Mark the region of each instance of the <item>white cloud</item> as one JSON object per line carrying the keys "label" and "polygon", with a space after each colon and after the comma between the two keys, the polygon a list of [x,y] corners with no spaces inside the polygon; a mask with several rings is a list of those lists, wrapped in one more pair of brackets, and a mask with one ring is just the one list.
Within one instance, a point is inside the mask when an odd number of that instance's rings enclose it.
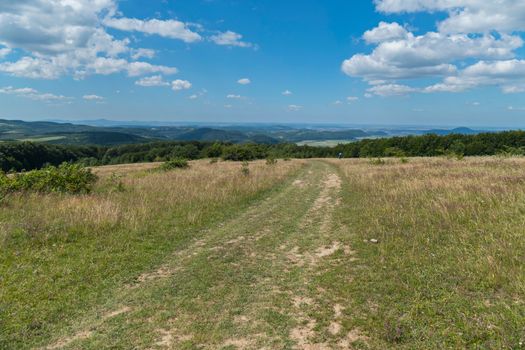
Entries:
{"label": "white cloud", "polygon": [[288,111],[295,112],[299,111],[303,109],[303,107],[299,105],[292,105],[294,104],[287,106]]}
{"label": "white cloud", "polygon": [[416,12],[446,11],[449,16],[438,24],[440,31],[451,33],[486,33],[492,31],[508,32],[521,31],[525,28],[525,2],[517,0],[416,0],[375,0],[377,8],[380,12],[391,13]]}
{"label": "white cloud", "polygon": [[[107,32],[106,20],[111,21],[118,12],[117,0],[55,0],[51,1],[33,0],[0,2],[0,46],[6,47],[0,56],[6,56],[11,50],[18,49],[22,55],[18,60],[0,63],[0,71],[14,76],[45,79],[56,79],[64,75],[71,75],[79,79],[91,74],[110,74],[124,72],[131,76],[160,72],[171,75],[177,70],[172,67],[157,66],[146,62],[135,61],[141,58],[151,59],[155,54],[154,50],[130,47],[132,40],[125,38],[118,40]],[[191,33],[180,40],[191,40]],[[147,21],[147,28],[156,22]]]}
{"label": "white cloud", "polygon": [[157,73],[168,75],[174,74],[178,72],[176,68],[150,64],[146,62],[129,62],[124,59],[119,59],[102,57],[98,57],[91,63],[86,66],[86,73],[94,73],[103,75],[107,75],[122,72],[126,72],[131,77],[135,77],[148,74]]}
{"label": "white cloud", "polygon": [[172,85],[172,90],[176,91],[187,90],[191,88],[192,86],[192,85],[189,81],[185,80],[178,80],[180,79],[173,81],[171,85]]}
{"label": "white cloud", "polygon": [[525,91],[525,60],[512,59],[514,60],[494,61],[481,61],[467,67],[455,76],[445,78],[443,82],[427,87],[424,92],[461,92],[481,86],[500,86],[503,92],[508,93],[517,93]]}
{"label": "white cloud", "polygon": [[359,100],[359,97],[355,96],[349,96],[348,95],[347,100],[350,103],[355,102]]}
{"label": "white cloud", "polygon": [[207,94],[208,91],[205,89],[201,89],[199,92],[188,97],[189,99],[194,100],[198,99],[198,98],[203,96]]}
{"label": "white cloud", "polygon": [[84,100],[91,101],[100,101],[104,100],[104,97],[92,94],[93,95],[84,95],[83,98]]}
{"label": "white cloud", "polygon": [[52,102],[69,100],[72,98],[61,95],[57,95],[50,93],[42,93],[35,89],[31,88],[14,88],[10,86],[8,87],[0,88],[0,94],[4,94],[27,98],[37,101]]}
{"label": "white cloud", "polygon": [[168,38],[175,39],[179,39],[185,42],[190,43],[196,42],[202,40],[202,38],[198,33],[191,31],[185,23],[175,20],[161,20],[155,19],[147,20],[143,20],[132,18],[108,18],[104,20],[104,24],[109,27],[123,31],[134,31],[152,35],[157,35]]}
{"label": "white cloud", "polygon": [[154,75],[156,76],[145,77],[135,82],[135,84],[140,86],[147,87],[151,87],[168,86],[171,84],[167,82],[166,82],[161,75]]}
{"label": "white cloud", "polygon": [[384,39],[369,55],[357,54],[343,62],[342,69],[348,75],[362,78],[366,80],[385,80],[418,78],[426,76],[447,76],[454,75],[457,71],[456,62],[470,58],[481,59],[506,59],[515,57],[514,50],[523,46],[523,40],[518,36],[502,35],[499,39],[489,34],[476,37],[460,34],[449,35],[435,32],[430,32],[420,36],[416,36],[409,32],[405,39]]}
{"label": "white cloud", "polygon": [[365,32],[363,37],[367,43],[375,43],[377,44],[386,41],[391,41],[395,40],[404,39],[409,35],[406,29],[397,23],[392,23],[380,22],[378,27]]}
{"label": "white cloud", "polygon": [[401,96],[406,95],[413,92],[417,92],[419,90],[409,86],[397,84],[388,84],[384,85],[377,85],[373,86],[367,90],[368,93],[384,97],[391,96]]}
{"label": "white cloud", "polygon": [[58,65],[58,59],[50,59],[34,58],[26,56],[15,62],[6,62],[0,63],[0,72],[4,72],[14,76],[38,79],[55,79],[66,72],[66,67]]}
{"label": "white cloud", "polygon": [[282,95],[286,96],[290,96],[294,94],[290,91],[288,90],[284,90],[286,91],[282,92]]}
{"label": "white cloud", "polygon": [[243,85],[247,85],[251,84],[251,80],[247,78],[241,78],[243,79],[239,79],[238,82],[239,84]]}
{"label": "white cloud", "polygon": [[[376,28],[366,31],[363,35],[365,42],[376,45],[370,54],[359,53],[342,62],[342,70],[346,75],[363,79],[371,86],[366,93],[385,96],[403,94],[411,92],[460,92],[480,86],[499,86],[504,93],[525,92],[525,81],[522,71],[522,60],[516,59],[518,50],[525,45],[520,33],[525,31],[525,2],[513,0],[488,1],[484,0],[375,0],[377,10],[384,13],[429,12],[441,11],[445,13],[445,18],[436,24],[437,31],[430,31],[417,36],[398,23],[380,22]],[[415,88],[398,82],[399,80],[438,79],[435,83],[425,88]]]}
{"label": "white cloud", "polygon": [[239,34],[232,31],[227,31],[211,36],[210,39],[211,41],[218,45],[229,46],[243,47],[244,48],[254,47],[254,44],[248,42],[242,41],[243,35]]}
{"label": "white cloud", "polygon": [[150,58],[148,59],[154,58],[156,54],[155,50],[149,49],[140,48],[138,49],[133,49],[132,51],[131,58],[135,60],[137,60],[141,58]]}
{"label": "white cloud", "polygon": [[225,107],[223,108],[230,109],[233,107],[231,104],[227,104],[223,106]]}
{"label": "white cloud", "polygon": [[242,99],[242,96],[240,95],[230,94],[226,96],[228,97],[226,98],[231,99]]}
{"label": "white cloud", "polygon": [[334,105],[341,105],[344,103],[340,100],[336,100],[334,103]]}

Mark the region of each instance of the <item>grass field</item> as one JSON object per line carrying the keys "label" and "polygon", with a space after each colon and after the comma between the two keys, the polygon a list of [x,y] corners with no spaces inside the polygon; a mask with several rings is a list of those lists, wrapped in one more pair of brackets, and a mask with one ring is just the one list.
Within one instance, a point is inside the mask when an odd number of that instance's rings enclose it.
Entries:
{"label": "grass field", "polygon": [[61,140],[67,138],[64,136],[50,136],[46,137],[42,137],[28,138],[18,140],[18,141],[25,142],[47,142]]}
{"label": "grass field", "polygon": [[329,140],[317,141],[314,140],[310,141],[302,141],[297,143],[297,145],[302,146],[307,145],[305,146],[320,147],[334,147],[341,144],[346,144],[351,143],[356,141],[354,140]]}
{"label": "grass field", "polygon": [[128,165],[93,169],[101,178],[91,195],[13,195],[0,206],[0,349],[132,349],[525,349],[525,158],[470,158],[462,160],[434,159],[411,159],[407,164],[394,159],[373,163],[366,160],[318,160],[279,162],[275,166],[260,162],[250,163],[248,174],[242,172],[240,163],[194,161],[190,169],[167,172],[151,172],[158,164]]}

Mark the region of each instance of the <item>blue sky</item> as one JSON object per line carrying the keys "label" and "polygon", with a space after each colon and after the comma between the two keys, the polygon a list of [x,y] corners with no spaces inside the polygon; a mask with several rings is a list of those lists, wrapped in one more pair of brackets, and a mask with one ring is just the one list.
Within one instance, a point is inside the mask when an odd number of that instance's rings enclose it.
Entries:
{"label": "blue sky", "polygon": [[330,1],[164,0],[20,0],[0,2],[0,117],[32,120],[55,119],[81,120],[86,119],[227,122],[261,122],[446,125],[525,127],[525,64],[523,36],[525,29],[525,4],[518,0],[389,0]]}

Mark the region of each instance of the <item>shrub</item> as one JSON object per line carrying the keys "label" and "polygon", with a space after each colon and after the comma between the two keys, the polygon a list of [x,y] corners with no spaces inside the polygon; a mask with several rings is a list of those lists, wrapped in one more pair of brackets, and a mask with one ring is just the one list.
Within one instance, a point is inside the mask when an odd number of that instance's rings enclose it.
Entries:
{"label": "shrub", "polygon": [[209,162],[211,164],[215,164],[219,162],[219,159],[217,158],[211,158]]}
{"label": "shrub", "polygon": [[382,159],[380,158],[372,158],[374,159],[370,159],[369,163],[372,165],[383,165],[387,163]]}
{"label": "shrub", "polygon": [[525,154],[525,147],[516,147],[504,146],[503,150],[498,150],[497,155],[501,157],[507,157],[524,156]]}
{"label": "shrub", "polygon": [[250,174],[249,163],[246,161],[245,160],[242,164],[241,171],[244,176],[248,176]]}
{"label": "shrub", "polygon": [[384,154],[387,157],[395,157],[399,158],[406,157],[406,156],[405,152],[397,147],[389,147],[385,149]]}
{"label": "shrub", "polygon": [[278,161],[276,161],[278,160],[272,157],[268,157],[266,160],[266,164],[269,165],[273,165],[277,164]]}
{"label": "shrub", "polygon": [[166,162],[162,164],[159,168],[159,170],[166,171],[168,171],[178,169],[184,169],[189,167],[189,164],[187,160],[182,158],[177,158]]}
{"label": "shrub", "polygon": [[64,163],[58,167],[50,166],[40,170],[33,170],[28,172],[10,175],[0,174],[0,193],[4,194],[17,191],[28,192],[37,192],[48,193],[52,192],[71,193],[89,193],[98,177],[92,173],[90,169],[84,167],[78,164]]}
{"label": "shrub", "polygon": [[109,178],[108,183],[110,188],[110,192],[124,192],[126,189],[124,184],[122,180],[123,176],[115,173],[114,171]]}

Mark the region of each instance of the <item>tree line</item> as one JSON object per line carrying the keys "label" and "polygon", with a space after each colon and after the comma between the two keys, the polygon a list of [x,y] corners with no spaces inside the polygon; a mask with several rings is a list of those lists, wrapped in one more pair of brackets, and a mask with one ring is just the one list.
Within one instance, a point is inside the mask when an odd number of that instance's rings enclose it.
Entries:
{"label": "tree line", "polygon": [[159,161],[181,158],[192,160],[203,158],[221,158],[225,160],[239,161],[269,158],[328,158],[341,156],[345,158],[374,157],[392,157],[439,156],[450,154],[465,156],[477,156],[502,154],[513,155],[525,155],[525,131],[510,131],[497,133],[485,133],[474,135],[461,135],[457,134],[442,136],[434,135],[410,136],[363,140],[331,147],[300,146],[295,144],[285,143],[273,145],[259,144],[235,144],[224,142],[185,142],[171,141],[117,146],[113,147],[101,146],[72,146],[25,142],[16,142],[0,143],[0,169],[5,172],[39,169],[47,165],[57,166],[64,162],[76,162],[90,166]]}

